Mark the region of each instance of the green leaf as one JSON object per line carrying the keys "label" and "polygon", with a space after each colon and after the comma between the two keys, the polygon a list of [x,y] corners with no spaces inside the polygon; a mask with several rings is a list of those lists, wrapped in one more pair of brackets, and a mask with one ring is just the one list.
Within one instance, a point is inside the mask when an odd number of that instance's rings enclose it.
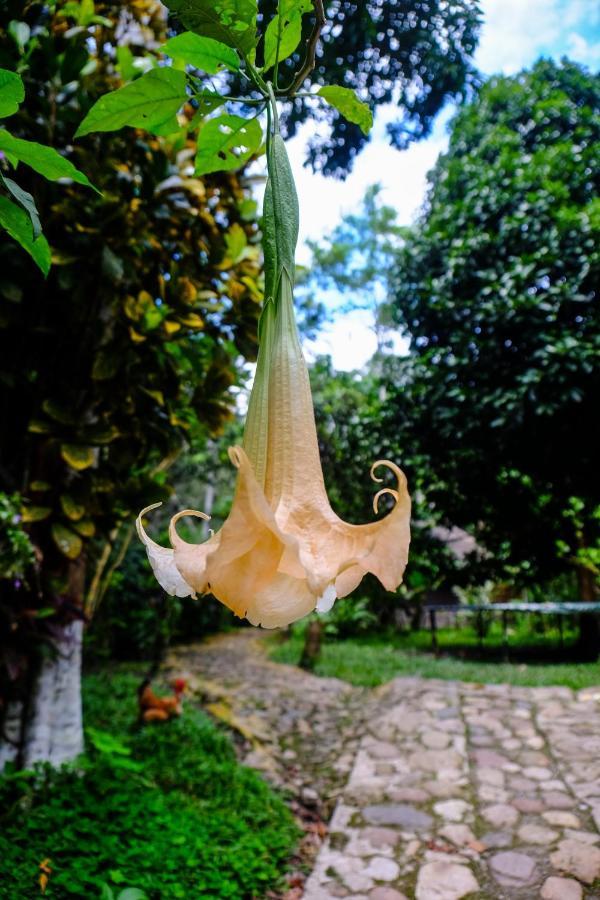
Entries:
{"label": "green leaf", "polygon": [[20,76],[14,72],[0,68],[0,118],[4,118],[13,114],[17,111],[20,104],[24,101],[25,94],[23,82]]}
{"label": "green leaf", "polygon": [[96,15],[95,10],[94,0],[82,0],[78,3],[71,0],[60,10],[59,15],[67,16],[75,19],[78,25],[82,27],[87,27],[91,24],[100,24],[109,27],[114,27],[114,22],[102,16]]}
{"label": "green leaf", "polygon": [[83,546],[81,538],[65,526],[60,523],[54,523],[51,528],[52,539],[57,547],[63,555],[70,559],[76,559],[81,553]]}
{"label": "green leaf", "polygon": [[187,99],[185,73],[174,69],[164,67],[151,70],[133,82],[115,91],[102,96],[90,110],[78,128],[75,137],[80,137],[93,132],[117,130],[125,126],[140,127],[152,132],[174,122],[173,130],[177,130],[178,125],[174,116]]}
{"label": "green leaf", "polygon": [[117,66],[122,79],[125,81],[132,81],[136,73],[134,65],[134,57],[130,48],[126,45],[121,45],[117,47]]}
{"label": "green leaf", "polygon": [[136,888],[127,888],[120,892],[116,900],[148,900],[148,895],[140,889]]}
{"label": "green leaf", "polygon": [[174,59],[181,60],[186,63],[209,74],[216,74],[222,66],[234,71],[239,70],[239,58],[234,49],[216,40],[190,32],[186,32],[169,39],[161,49],[165,53]]}
{"label": "green leaf", "polygon": [[95,533],[95,527],[94,523],[91,519],[88,518],[73,522],[73,528],[80,534],[86,537],[93,537]]}
{"label": "green leaf", "polygon": [[51,263],[51,254],[49,246],[43,234],[34,240],[31,221],[27,213],[20,207],[5,197],[0,195],[0,224],[14,240],[18,242],[34,260],[43,273],[47,276]]}
{"label": "green leaf", "polygon": [[118,884],[122,884],[126,879],[123,873],[118,869],[109,870],[109,875],[112,881]]}
{"label": "green leaf", "polygon": [[17,138],[4,129],[0,129],[0,149],[19,161],[27,165],[49,180],[54,181],[65,178],[91,188],[100,193],[90,182],[85,174],[79,171],[76,167],[53,148],[38,143]]}
{"label": "green leaf", "polygon": [[335,108],[349,121],[359,126],[364,134],[368,134],[372,127],[373,123],[373,115],[368,105],[359,100],[354,91],[348,88],[337,86],[326,86],[320,88],[317,94],[321,96],[331,105]]}
{"label": "green leaf", "polygon": [[292,54],[296,49],[301,40],[302,20],[302,15],[310,11],[312,7],[310,0],[282,0],[278,5],[278,13],[271,21],[265,32],[264,70],[271,68],[277,61],[281,62]]}
{"label": "green leaf", "polygon": [[260,147],[262,140],[262,129],[257,119],[248,120],[234,115],[223,115],[206,122],[200,130],[198,138],[198,152],[196,158],[196,175],[239,168]]}
{"label": "green leaf", "polygon": [[63,511],[68,518],[74,521],[81,519],[85,512],[85,506],[79,503],[70,495],[64,494],[60,496],[60,503]]}
{"label": "green leaf", "polygon": [[89,467],[94,463],[95,459],[94,453],[92,448],[79,445],[63,444],[61,447],[61,455],[68,465],[79,471],[83,470]]}
{"label": "green leaf", "polygon": [[54,420],[65,425],[74,425],[78,420],[72,409],[64,406],[50,398],[46,398],[42,404],[42,408],[47,415]]}
{"label": "green leaf", "polygon": [[131,756],[131,749],[118,738],[111,734],[113,733],[90,727],[86,728],[86,736],[95,749],[101,752],[126,756]]}
{"label": "green leaf", "polygon": [[247,245],[247,239],[245,231],[238,223],[234,223],[225,235],[226,255],[227,261],[235,264],[240,261],[244,255]]}
{"label": "green leaf", "polygon": [[21,512],[23,522],[28,523],[41,521],[49,517],[52,511],[51,507],[33,506],[29,505],[24,507]]}
{"label": "green leaf", "polygon": [[256,0],[169,0],[166,4],[172,12],[176,13],[184,26],[199,35],[211,38],[239,51],[241,56],[252,56],[257,42],[256,29],[256,21],[257,7]]}
{"label": "green leaf", "polygon": [[188,127],[192,129],[196,128],[203,121],[206,116],[224,103],[224,98],[218,93],[210,91],[204,91],[193,95],[193,99],[198,102],[198,108],[190,122]]}
{"label": "green leaf", "polygon": [[33,196],[19,186],[16,182],[0,173],[0,179],[4,185],[14,198],[22,207],[29,216],[32,226],[33,238],[34,240],[40,236],[42,232],[41,224]]}
{"label": "green leaf", "polygon": [[34,480],[29,484],[29,489],[34,492],[45,492],[51,489],[51,483],[39,480]]}

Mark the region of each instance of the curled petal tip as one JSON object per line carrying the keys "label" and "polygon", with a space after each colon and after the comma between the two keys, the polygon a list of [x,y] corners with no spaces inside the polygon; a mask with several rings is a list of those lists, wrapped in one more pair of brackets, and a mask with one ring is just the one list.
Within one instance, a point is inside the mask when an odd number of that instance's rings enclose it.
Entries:
{"label": "curled petal tip", "polygon": [[138,518],[145,516],[148,512],[161,506],[163,501],[161,501],[151,504],[140,511]]}
{"label": "curled petal tip", "polygon": [[163,502],[157,502],[146,507],[141,510],[136,519],[136,530],[141,541],[147,546],[152,541],[146,533],[142,523],[143,517],[149,512],[161,506]]}
{"label": "curled petal tip", "polygon": [[[378,506],[380,497],[384,495],[388,494],[394,497],[395,502],[397,503],[399,499],[399,492],[391,488],[381,488],[376,494],[373,499],[373,509],[375,514],[378,515]],[[376,479],[379,481],[382,479]]]}
{"label": "curled petal tip", "polygon": [[242,463],[241,454],[241,448],[237,446],[232,446],[228,448],[228,454],[231,461],[235,468],[239,469]]}
{"label": "curled petal tip", "polygon": [[142,519],[145,514],[163,504],[156,503],[142,509],[136,520],[136,528],[139,536],[146,549],[149,561],[159,584],[169,595],[178,597],[195,596],[194,590],[185,580],[177,568],[174,558],[174,553],[172,549],[162,547],[146,534],[142,524]]}
{"label": "curled petal tip", "polygon": [[176,524],[179,520],[181,518],[185,516],[191,516],[204,519],[208,521],[211,517],[207,514],[201,511],[189,509],[185,509],[175,514],[172,518],[169,525],[169,537],[173,546],[178,542],[181,542],[181,539],[177,533],[176,528]]}
{"label": "curled petal tip", "polygon": [[375,474],[376,469],[382,466],[387,468],[396,476],[398,483],[398,487],[402,488],[406,487],[406,477],[401,469],[392,461],[385,459],[380,459],[373,463],[370,470],[370,475],[373,481],[379,483],[383,483],[383,478],[377,477]]}
{"label": "curled petal tip", "polygon": [[337,598],[337,594],[335,586],[333,584],[329,584],[323,593],[318,599],[315,608],[317,612],[323,614],[329,612],[332,608]]}

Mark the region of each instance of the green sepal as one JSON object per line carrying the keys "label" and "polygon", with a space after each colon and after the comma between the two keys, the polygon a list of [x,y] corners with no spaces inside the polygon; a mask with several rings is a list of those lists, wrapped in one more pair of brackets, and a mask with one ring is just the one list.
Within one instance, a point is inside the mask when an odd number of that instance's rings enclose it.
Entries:
{"label": "green sepal", "polygon": [[275,134],[272,139],[267,156],[268,170],[269,175],[265,192],[263,223],[263,245],[265,261],[265,297],[275,299],[282,271],[286,270],[292,285],[294,284],[295,264],[295,253],[299,231],[299,203],[291,168],[284,142],[280,134]]}

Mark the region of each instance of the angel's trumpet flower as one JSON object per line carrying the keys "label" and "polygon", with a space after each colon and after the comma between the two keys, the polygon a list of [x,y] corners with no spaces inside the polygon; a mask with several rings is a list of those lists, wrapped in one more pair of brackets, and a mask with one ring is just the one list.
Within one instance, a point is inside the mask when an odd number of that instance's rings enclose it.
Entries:
{"label": "angel's trumpet flower", "polygon": [[396,488],[383,487],[374,497],[375,514],[382,494],[392,494],[396,505],[385,518],[363,526],[344,523],[329,505],[322,474],[308,373],[299,342],[293,307],[294,254],[298,235],[298,201],[283,139],[277,134],[271,139],[268,155],[268,177],[264,209],[265,305],[259,326],[260,348],[242,446],[230,447],[229,456],[239,475],[231,511],[221,530],[201,544],[189,544],[177,534],[176,523],[184,515],[208,517],[199,511],[185,510],[174,516],[169,527],[172,550],[158,546],[144,531],[141,520],[150,507],[141,512],[136,524],[158,581],[167,592],[179,596],[210,592],[239,616],[265,628],[285,626],[313,611],[327,612],[336,600],[354,590],[368,571],[376,575],[387,590],[395,590],[401,582],[408,555],[410,506],[405,477],[396,464],[382,459],[373,464],[370,477],[381,483],[375,472],[385,466],[396,476]]}

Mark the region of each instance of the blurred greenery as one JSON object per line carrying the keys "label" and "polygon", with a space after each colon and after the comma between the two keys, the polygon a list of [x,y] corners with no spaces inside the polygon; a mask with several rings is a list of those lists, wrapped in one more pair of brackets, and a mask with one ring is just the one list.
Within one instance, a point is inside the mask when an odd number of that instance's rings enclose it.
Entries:
{"label": "blurred greenery", "polygon": [[[479,637],[474,626],[438,630],[441,654],[437,659],[431,650],[431,637],[428,631],[400,633],[389,631],[325,642],[313,671],[319,676],[340,678],[354,684],[372,687],[384,683],[398,676],[420,677],[487,683],[501,683],[529,686],[561,685],[575,689],[600,686],[600,663],[557,662],[575,656],[573,646],[578,633],[570,628],[565,628],[565,651],[559,649],[559,632],[554,626],[541,635],[532,632],[527,622],[510,631],[510,662],[503,662],[502,636],[499,624],[493,625],[486,636],[483,650],[479,651]],[[277,662],[298,665],[303,652],[305,624],[294,627],[291,639],[282,642],[270,637],[270,657]]]}
{"label": "blurred greenery", "polygon": [[280,886],[286,863],[300,834],[282,799],[255,773],[237,763],[231,740],[204,715],[189,704],[180,719],[142,728],[136,721],[137,708],[136,691],[143,673],[132,668],[118,670],[113,667],[84,679],[84,714],[87,733],[87,754],[74,765],[55,772],[47,767],[0,778],[0,855],[2,859],[1,898],[39,898],[39,862],[49,858],[51,870],[45,898],[100,898],[107,884],[116,893],[126,886],[143,889],[149,900],[186,900],[191,897],[229,898],[235,900],[263,896]]}
{"label": "blurred greenery", "polygon": [[[367,188],[359,209],[346,214],[331,233],[317,240],[307,239],[306,243],[312,255],[301,283],[302,308],[313,310],[319,324],[327,317],[355,310],[368,310],[373,315],[373,329],[376,334],[378,353],[389,345],[390,329],[393,325],[391,299],[394,264],[406,229],[398,224],[398,215],[395,209],[381,201],[381,185],[373,184]],[[316,294],[324,291],[335,292],[331,294],[337,302],[334,311],[316,298]]]}
{"label": "blurred greenery", "polygon": [[397,434],[399,445],[416,458],[407,467],[430,473],[430,484],[422,482],[428,503],[449,522],[468,530],[478,542],[480,576],[510,581],[516,587],[543,583],[572,567],[579,577],[578,597],[593,600],[598,572],[585,548],[598,547],[600,498],[596,468],[600,447],[595,420],[599,391],[600,318],[597,291],[600,270],[598,196],[600,165],[600,77],[571,62],[540,61],[530,70],[511,77],[493,77],[453,121],[448,152],[440,157],[430,176],[429,195],[419,223],[407,237],[398,258],[394,308],[398,324],[412,341],[401,379],[388,380],[385,434]]}

